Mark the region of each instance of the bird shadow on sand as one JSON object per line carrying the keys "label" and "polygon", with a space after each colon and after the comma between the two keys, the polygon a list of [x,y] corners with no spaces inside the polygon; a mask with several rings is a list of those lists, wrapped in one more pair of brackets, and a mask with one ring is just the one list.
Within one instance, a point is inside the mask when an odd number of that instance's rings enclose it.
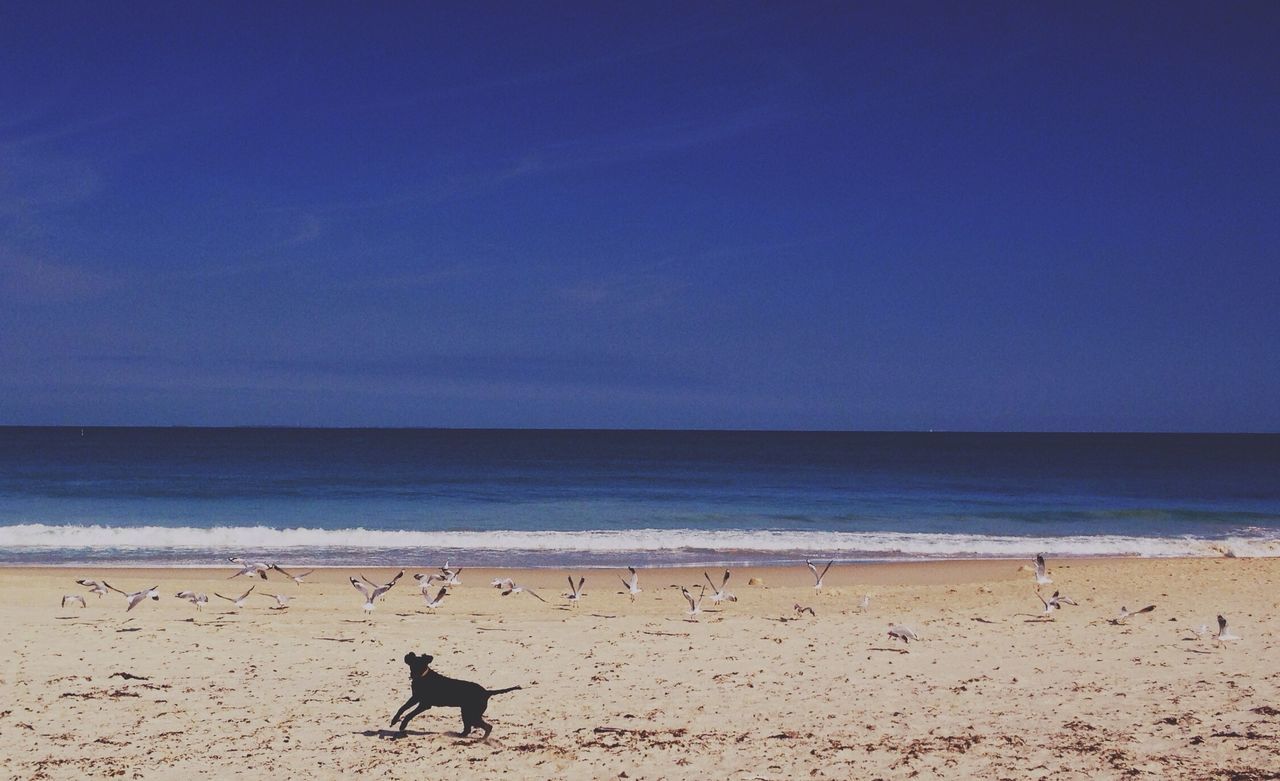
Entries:
{"label": "bird shadow on sand", "polygon": [[127,627],[114,630],[118,633],[133,632],[138,632],[142,630],[142,627]]}
{"label": "bird shadow on sand", "polygon": [[900,654],[908,654],[909,652],[907,649],[879,647],[873,647],[868,649],[869,651],[884,652],[890,652]]}

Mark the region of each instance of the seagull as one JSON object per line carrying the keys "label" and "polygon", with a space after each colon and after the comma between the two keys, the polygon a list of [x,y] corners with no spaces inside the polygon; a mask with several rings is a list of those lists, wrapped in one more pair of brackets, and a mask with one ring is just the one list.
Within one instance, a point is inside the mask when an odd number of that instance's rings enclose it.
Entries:
{"label": "seagull", "polygon": [[830,561],[823,570],[819,573],[816,566],[810,561],[806,559],[806,564],[815,579],[814,590],[820,590],[823,586],[823,579],[835,560]]}
{"label": "seagull", "polygon": [[895,640],[901,640],[906,645],[913,641],[917,641],[920,639],[916,632],[907,626],[894,624],[890,626],[887,632],[889,638]]}
{"label": "seagull", "polygon": [[871,599],[870,594],[864,594],[861,598],[858,607],[859,612],[868,613]]}
{"label": "seagull", "polygon": [[232,579],[239,576],[246,575],[251,577],[256,574],[263,580],[267,579],[267,571],[272,569],[272,565],[260,562],[250,562],[240,557],[229,557],[229,561],[240,566],[241,570],[227,578]]}
{"label": "seagull", "polygon": [[568,579],[570,588],[570,592],[563,595],[568,598],[572,605],[576,607],[580,599],[586,594],[581,590],[586,578],[581,576],[576,587],[571,576]]}
{"label": "seagull", "polygon": [[109,590],[103,581],[84,579],[79,579],[75,581],[78,584],[89,588],[89,593],[96,594],[100,598],[107,593]]}
{"label": "seagull", "polygon": [[711,580],[708,574],[704,571],[704,577],[711,587],[713,592],[709,597],[713,603],[719,603],[725,600],[732,602],[737,602],[737,596],[724,590],[730,578],[730,570],[725,570],[721,585],[718,589]]}
{"label": "seagull", "polygon": [[1073,600],[1066,596],[1060,596],[1060,591],[1055,591],[1051,597],[1047,600],[1037,590],[1036,594],[1044,606],[1043,616],[1052,616],[1053,612],[1059,609],[1065,604],[1074,606],[1078,606]]}
{"label": "seagull", "polygon": [[1215,639],[1219,644],[1227,642],[1239,641],[1241,638],[1230,630],[1228,627],[1227,619],[1222,615],[1217,615],[1218,628],[1218,632],[1214,635]]}
{"label": "seagull", "polygon": [[283,569],[277,564],[272,564],[270,567],[286,577],[291,579],[296,585],[304,585],[304,579],[314,572],[314,570],[310,570],[296,575],[291,574]]}
{"label": "seagull", "polygon": [[[446,576],[435,574],[424,575],[420,573],[416,573],[412,576],[418,583],[421,593],[425,596],[427,596],[433,584],[437,581],[445,582]],[[495,585],[501,581],[495,580],[490,585]]]}
{"label": "seagull", "polygon": [[126,596],[128,603],[127,612],[131,611],[138,604],[149,598],[155,601],[159,601],[159,594],[157,590],[157,586],[135,592],[127,592],[111,586],[103,580],[103,585],[110,589]]}
{"label": "seagull", "polygon": [[802,615],[807,613],[811,616],[816,617],[816,613],[812,607],[808,606],[803,606],[798,603],[794,603],[793,608],[797,615]]}
{"label": "seagull", "polygon": [[74,594],[63,595],[61,602],[61,607],[66,608],[67,604],[70,603],[74,604],[78,603],[81,608],[86,608],[86,603],[84,598],[82,595]]}
{"label": "seagull", "polygon": [[448,589],[449,588],[442,586],[434,598],[430,598],[424,591],[423,595],[427,609],[434,609],[440,607],[448,593]]}
{"label": "seagull", "polygon": [[683,596],[687,601],[690,608],[686,614],[692,617],[698,615],[701,611],[700,605],[702,600],[705,595],[705,587],[701,587],[701,592],[696,600],[685,586],[681,586],[681,591]]}
{"label": "seagull", "polygon": [[290,596],[282,594],[271,594],[264,593],[260,595],[262,596],[275,599],[277,604],[271,609],[276,610],[286,609],[289,606]]}
{"label": "seagull", "polygon": [[192,603],[198,610],[202,610],[203,606],[209,602],[207,595],[187,590],[176,593],[175,598],[184,599]]}
{"label": "seagull", "polygon": [[531,589],[516,584],[509,578],[496,583],[495,587],[501,589],[501,596],[506,596],[523,593],[527,593],[545,603],[545,599]]}
{"label": "seagull", "polygon": [[634,601],[636,597],[643,590],[639,587],[638,580],[638,575],[636,570],[633,566],[629,566],[630,578],[626,579],[620,578],[628,592],[632,601]]}
{"label": "seagull", "polygon": [[1152,612],[1157,607],[1154,605],[1149,605],[1145,607],[1134,611],[1129,611],[1124,605],[1120,609],[1120,613],[1114,619],[1109,619],[1109,623],[1116,625],[1125,624],[1130,617],[1136,615]]}
{"label": "seagull", "polygon": [[214,596],[218,597],[233,603],[235,608],[239,609],[244,607],[248,596],[252,593],[256,587],[256,585],[251,587],[240,596],[234,598],[225,596],[215,592]]}
{"label": "seagull", "polygon": [[1035,577],[1037,584],[1043,585],[1053,583],[1052,579],[1048,576],[1045,559],[1043,554],[1038,554],[1034,560],[1035,568]]}
{"label": "seagull", "polygon": [[380,586],[373,583],[362,576],[359,580],[353,576],[349,578],[352,585],[364,595],[366,600],[362,608],[366,615],[371,614],[375,607],[375,601],[393,587],[403,571],[388,583]]}
{"label": "seagull", "polygon": [[449,587],[462,585],[459,576],[463,568],[451,569],[447,560],[445,564],[441,569],[443,576],[442,580],[445,586]]}

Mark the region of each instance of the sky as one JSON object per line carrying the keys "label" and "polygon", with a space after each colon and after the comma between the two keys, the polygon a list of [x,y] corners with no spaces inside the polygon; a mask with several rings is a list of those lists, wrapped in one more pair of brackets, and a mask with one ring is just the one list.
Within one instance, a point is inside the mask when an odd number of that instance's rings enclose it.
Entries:
{"label": "sky", "polygon": [[883,430],[1280,431],[1280,4],[1270,2],[714,3],[49,3],[8,4],[0,14],[0,424],[706,428]]}

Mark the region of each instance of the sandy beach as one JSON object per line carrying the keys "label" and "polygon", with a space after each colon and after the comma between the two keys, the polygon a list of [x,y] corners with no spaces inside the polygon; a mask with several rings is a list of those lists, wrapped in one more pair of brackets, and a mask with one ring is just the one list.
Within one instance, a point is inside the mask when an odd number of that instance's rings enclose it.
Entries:
{"label": "sandy beach", "polygon": [[[233,774],[282,777],[671,779],[684,778],[1280,778],[1279,559],[1101,559],[1050,561],[1054,586],[1080,603],[1045,621],[1024,562],[987,561],[835,566],[818,594],[804,567],[735,569],[729,590],[739,596],[688,621],[678,586],[701,583],[703,570],[641,570],[642,594],[633,602],[623,593],[618,570],[584,570],[586,596],[578,608],[568,608],[564,570],[502,571],[548,598],[546,605],[526,595],[502,597],[488,585],[494,570],[468,570],[440,610],[427,612],[415,582],[407,574],[366,621],[347,568],[319,570],[301,587],[274,574],[256,590],[298,597],[286,611],[256,593],[239,612],[218,599],[201,611],[172,595],[180,589],[238,594],[251,585],[249,578],[225,579],[232,570],[11,568],[0,572],[6,599],[0,610],[0,765],[10,778],[226,778]],[[438,672],[494,688],[522,685],[525,689],[493,698],[486,716],[496,729],[486,742],[458,738],[458,709],[429,709],[400,737],[387,722],[410,693],[405,651],[433,654]],[[163,598],[126,613],[123,596],[88,597],[88,608],[58,606],[63,594],[84,593],[75,578],[102,577],[126,591],[158,584]],[[1190,631],[1225,613],[1241,640],[1221,646]],[[913,627],[922,638],[905,649],[885,635],[896,621]],[[1108,622],[1119,610],[1154,603],[1157,609],[1119,626]],[[816,616],[796,616],[795,603],[813,607]],[[380,583],[394,571],[364,571]],[[857,609],[863,593],[872,596],[867,612]]]}

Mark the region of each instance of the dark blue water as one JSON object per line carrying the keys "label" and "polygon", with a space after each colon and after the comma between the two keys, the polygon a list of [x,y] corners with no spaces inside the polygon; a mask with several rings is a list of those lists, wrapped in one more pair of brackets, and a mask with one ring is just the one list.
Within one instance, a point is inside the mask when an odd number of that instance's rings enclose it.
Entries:
{"label": "dark blue water", "polygon": [[103,428],[0,428],[0,561],[36,563],[93,560],[199,563],[227,552],[287,550],[292,559],[333,562],[444,552],[479,563],[518,560],[522,563],[647,561],[778,560],[814,553],[845,558],[1014,555],[1050,548],[1061,554],[1196,554],[1225,545],[1242,554],[1275,554],[1280,536],[1280,435],[1145,435],[427,430]]}

